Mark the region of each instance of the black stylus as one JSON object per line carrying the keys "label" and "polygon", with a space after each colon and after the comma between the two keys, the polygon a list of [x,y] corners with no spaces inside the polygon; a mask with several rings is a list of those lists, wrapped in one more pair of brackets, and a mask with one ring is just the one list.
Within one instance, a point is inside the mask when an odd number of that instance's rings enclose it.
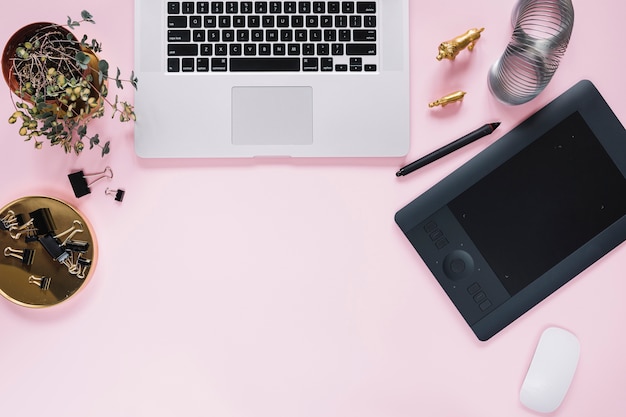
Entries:
{"label": "black stylus", "polygon": [[408,174],[457,150],[479,139],[492,133],[500,124],[500,122],[496,122],[492,123],[489,123],[458,139],[442,147],[407,165],[399,169],[395,176],[403,176]]}

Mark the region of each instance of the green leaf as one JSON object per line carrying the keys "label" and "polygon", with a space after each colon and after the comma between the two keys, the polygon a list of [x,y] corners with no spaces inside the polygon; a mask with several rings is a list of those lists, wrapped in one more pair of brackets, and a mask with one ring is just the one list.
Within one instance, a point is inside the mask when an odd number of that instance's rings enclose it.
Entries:
{"label": "green leaf", "polygon": [[91,58],[88,55],[81,51],[78,51],[75,57],[76,61],[80,67],[84,70],[87,69]]}
{"label": "green leaf", "polygon": [[98,69],[101,71],[98,73],[100,85],[101,84],[103,79],[108,77],[109,75],[109,64],[106,60],[102,59],[98,64]]}
{"label": "green leaf", "polygon": [[86,125],[82,125],[78,127],[77,132],[77,133],[81,139],[87,134],[87,129]]}
{"label": "green leaf", "polygon": [[84,10],[81,13],[81,17],[86,21],[91,23],[95,23],[95,21],[93,19],[93,17],[88,11]]}
{"label": "green leaf", "polygon": [[137,90],[138,79],[135,75],[134,71],[131,72],[130,82],[133,87]]}
{"label": "green leaf", "polygon": [[101,156],[103,157],[110,152],[110,141],[107,141],[102,149],[102,151]]}
{"label": "green leaf", "polygon": [[90,149],[91,149],[99,144],[99,135],[97,134],[90,138]]}
{"label": "green leaf", "polygon": [[117,74],[115,79],[117,88],[122,89],[123,89],[123,85],[121,80],[120,79],[121,72],[119,68],[117,68]]}

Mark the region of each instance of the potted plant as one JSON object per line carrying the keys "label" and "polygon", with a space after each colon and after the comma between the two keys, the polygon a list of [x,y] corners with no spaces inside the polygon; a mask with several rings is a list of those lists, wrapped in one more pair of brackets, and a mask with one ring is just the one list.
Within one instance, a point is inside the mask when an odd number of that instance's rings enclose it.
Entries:
{"label": "potted plant", "polygon": [[121,122],[135,121],[134,107],[127,102],[118,100],[117,95],[112,101],[109,96],[109,81],[114,81],[117,88],[122,90],[125,83],[137,88],[137,79],[132,71],[129,79],[121,80],[119,67],[115,77],[109,77],[109,63],[97,56],[102,50],[100,43],[94,39],[89,41],[86,34],[80,40],[70,31],[84,23],[95,23],[91,14],[84,10],[79,21],[68,18],[66,25],[45,22],[33,23],[17,31],[6,44],[2,58],[2,70],[6,82],[13,93],[12,97],[15,111],[9,118],[9,123],[22,122],[18,133],[27,140],[34,140],[36,149],[41,149],[44,137],[53,146],[59,146],[67,153],[81,154],[87,141],[90,148],[99,147],[103,156],[110,152],[110,141],[101,144],[99,134],[90,134],[87,129],[89,121],[103,116],[107,107],[112,110],[112,117],[118,115]]}

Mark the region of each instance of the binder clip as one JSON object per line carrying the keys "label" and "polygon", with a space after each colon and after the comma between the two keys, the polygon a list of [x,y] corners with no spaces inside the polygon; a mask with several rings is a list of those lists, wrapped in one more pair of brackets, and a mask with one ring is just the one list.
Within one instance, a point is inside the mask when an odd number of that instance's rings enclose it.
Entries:
{"label": "binder clip", "polygon": [[19,226],[19,220],[16,215],[12,210],[9,210],[5,216],[0,219],[0,229],[7,231],[9,231],[11,228]]}
{"label": "binder clip", "polygon": [[[113,173],[110,167],[106,167],[104,171],[100,173],[90,174],[84,174],[83,170],[69,174],[67,175],[73,190],[76,197],[79,198],[91,193],[90,187],[94,184],[102,179],[106,178],[113,179]],[[90,182],[86,179],[90,177],[98,177]]]}
{"label": "binder clip", "polygon": [[24,215],[20,214],[16,214],[10,209],[5,216],[0,220],[0,229],[8,231],[13,231],[26,225],[26,221]]}
{"label": "binder clip", "polygon": [[39,277],[34,275],[30,275],[28,279],[28,283],[36,285],[41,288],[41,290],[45,291],[49,289],[51,281],[51,277],[43,276]]}
{"label": "binder clip", "polygon": [[23,265],[29,266],[33,264],[34,256],[36,251],[32,249],[26,249],[20,250],[14,249],[10,247],[6,247],[4,251],[4,256],[9,257],[13,257],[21,260]]}
{"label": "binder clip", "polygon": [[[24,223],[19,226],[10,228],[9,232],[12,238],[16,240],[20,239],[23,234],[27,234],[27,238],[26,240],[28,243],[28,237],[32,235],[37,232],[33,224],[33,219],[31,218],[28,222]],[[23,223],[23,217],[17,222],[19,223]],[[19,214],[18,217],[22,217]]]}
{"label": "binder clip", "polygon": [[105,195],[114,196],[114,200],[120,202],[122,202],[125,195],[125,191],[122,189],[114,190],[107,188],[105,191]]}
{"label": "binder clip", "polygon": [[49,208],[44,207],[29,213],[32,223],[36,231],[35,234],[39,236],[42,235],[52,234],[56,229],[56,225]]}
{"label": "binder clip", "polygon": [[92,263],[91,259],[83,258],[79,255],[77,259],[76,266],[77,270],[76,274],[77,278],[81,279],[85,279],[88,270]]}
{"label": "binder clip", "polygon": [[70,256],[67,252],[61,245],[59,241],[53,236],[50,234],[39,237],[39,241],[44,248],[53,259],[62,264],[64,264],[68,260]]}

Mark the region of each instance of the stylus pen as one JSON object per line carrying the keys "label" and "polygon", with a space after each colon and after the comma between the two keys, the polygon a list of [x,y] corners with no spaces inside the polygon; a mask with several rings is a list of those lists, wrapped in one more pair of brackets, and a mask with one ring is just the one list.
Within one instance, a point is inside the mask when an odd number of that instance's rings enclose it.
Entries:
{"label": "stylus pen", "polygon": [[396,172],[396,176],[400,177],[408,174],[457,150],[479,139],[492,133],[500,124],[500,122],[495,122],[493,123],[489,123],[458,139],[401,168]]}

